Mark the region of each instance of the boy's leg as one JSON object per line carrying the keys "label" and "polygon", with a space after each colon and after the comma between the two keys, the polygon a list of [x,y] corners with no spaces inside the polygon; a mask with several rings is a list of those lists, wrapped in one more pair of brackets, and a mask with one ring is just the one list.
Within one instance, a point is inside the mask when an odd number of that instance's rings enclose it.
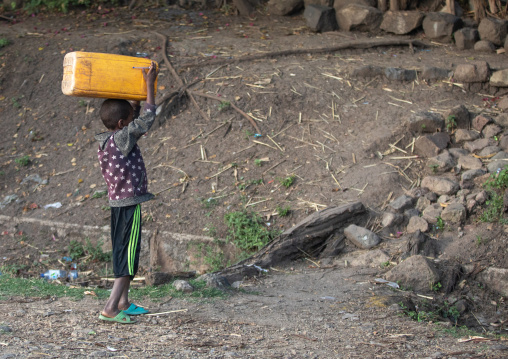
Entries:
{"label": "boy's leg", "polygon": [[115,278],[114,284],[109,298],[101,314],[107,317],[113,318],[120,313],[119,302],[123,294],[127,288],[127,293],[130,283],[130,277],[128,276],[121,277]]}
{"label": "boy's leg", "polygon": [[141,234],[141,209],[139,204],[134,206],[115,208],[111,207],[111,235],[113,251],[113,268],[115,276],[115,280],[111,294],[104,308],[103,315],[109,317],[114,313],[118,314],[120,310],[124,310],[129,307],[128,294],[130,286],[130,282],[136,273],[138,268]]}

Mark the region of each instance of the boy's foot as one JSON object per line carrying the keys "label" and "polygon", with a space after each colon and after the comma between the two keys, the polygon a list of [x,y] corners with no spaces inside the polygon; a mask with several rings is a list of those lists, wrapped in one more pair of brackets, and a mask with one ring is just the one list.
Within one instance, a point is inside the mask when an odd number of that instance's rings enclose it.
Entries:
{"label": "boy's foot", "polygon": [[146,309],[142,307],[138,306],[133,303],[131,303],[128,309],[124,310],[124,312],[128,315],[141,315],[149,313],[149,310]]}
{"label": "boy's foot", "polygon": [[101,313],[99,316],[99,319],[110,322],[116,322],[122,324],[131,324],[136,322],[136,320],[131,319],[124,311],[120,311],[120,313],[113,318],[109,317],[106,316]]}

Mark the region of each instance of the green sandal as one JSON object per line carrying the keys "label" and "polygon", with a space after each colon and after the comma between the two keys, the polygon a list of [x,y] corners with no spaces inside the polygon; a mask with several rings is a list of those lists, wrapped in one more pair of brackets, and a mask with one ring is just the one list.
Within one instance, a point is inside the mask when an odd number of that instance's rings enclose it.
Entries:
{"label": "green sandal", "polygon": [[128,315],[123,312],[125,311],[121,311],[118,315],[113,318],[107,317],[102,314],[99,315],[99,319],[105,321],[112,322],[116,322],[122,324],[131,324],[136,322],[136,320],[131,319]]}

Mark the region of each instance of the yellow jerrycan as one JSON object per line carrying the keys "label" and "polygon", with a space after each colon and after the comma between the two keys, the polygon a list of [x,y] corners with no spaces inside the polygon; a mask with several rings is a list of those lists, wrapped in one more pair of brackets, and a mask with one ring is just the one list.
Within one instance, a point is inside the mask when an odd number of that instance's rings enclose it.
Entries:
{"label": "yellow jerrycan", "polygon": [[[146,90],[146,84],[141,70],[149,67],[152,60],[136,57],[112,54],[87,52],[76,51],[65,54],[63,65],[63,78],[61,86],[63,94],[71,96],[81,97],[110,98],[142,101],[146,100],[147,95]],[[154,92],[157,88],[157,82],[156,80]]]}

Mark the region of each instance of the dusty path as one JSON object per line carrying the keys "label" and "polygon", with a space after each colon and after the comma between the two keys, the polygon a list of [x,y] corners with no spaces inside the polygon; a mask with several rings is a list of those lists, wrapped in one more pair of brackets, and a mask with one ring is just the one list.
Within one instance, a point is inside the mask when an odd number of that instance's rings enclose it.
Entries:
{"label": "dusty path", "polygon": [[65,299],[31,301],[4,301],[0,303],[0,323],[11,328],[12,332],[0,335],[0,358],[77,358],[100,357],[151,358],[428,358],[502,358],[507,347],[496,341],[481,343],[460,343],[457,338],[443,332],[441,325],[415,322],[397,312],[390,304],[397,303],[404,295],[373,283],[376,270],[344,269],[311,269],[301,266],[273,272],[264,278],[244,284],[244,290],[236,293],[225,300],[218,299],[198,302],[167,298],[156,303],[142,302],[156,312],[161,312],[187,309],[187,311],[158,316],[142,317],[133,325],[109,325],[98,321],[97,316],[102,304],[89,297],[77,302]]}

